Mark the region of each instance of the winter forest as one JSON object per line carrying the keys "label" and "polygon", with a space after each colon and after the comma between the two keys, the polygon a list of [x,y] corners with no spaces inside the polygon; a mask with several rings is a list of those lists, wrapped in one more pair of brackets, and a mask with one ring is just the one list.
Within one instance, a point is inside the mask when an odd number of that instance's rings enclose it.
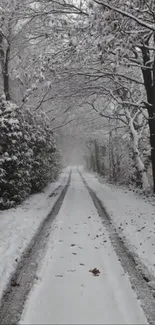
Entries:
{"label": "winter forest", "polygon": [[62,167],[71,164],[83,164],[87,170],[95,172],[105,178],[106,182],[132,188],[148,195],[155,193],[155,4],[154,0],[13,0],[0,0],[0,156],[0,209],[7,209],[15,206],[31,194],[39,192],[50,182],[56,179]]}

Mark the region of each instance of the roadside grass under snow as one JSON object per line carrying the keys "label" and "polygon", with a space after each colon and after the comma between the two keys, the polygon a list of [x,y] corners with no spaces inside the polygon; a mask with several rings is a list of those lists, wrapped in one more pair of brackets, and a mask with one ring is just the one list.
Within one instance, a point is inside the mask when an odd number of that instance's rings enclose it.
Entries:
{"label": "roadside grass under snow", "polygon": [[101,183],[95,175],[82,171],[85,178],[87,182],[91,189],[95,192],[97,196],[102,202],[108,213],[112,219],[119,235],[123,238],[130,251],[134,252],[140,260],[148,269],[151,274],[155,277],[155,202],[149,202],[148,198],[143,198],[132,192],[128,190],[122,189],[118,187],[103,183]]}
{"label": "roadside grass under snow", "polygon": [[[18,207],[3,211],[0,212],[0,254],[1,258],[0,269],[0,297],[12,273],[15,269],[16,265],[24,251],[37,231],[40,225],[46,217],[51,210],[58,197],[58,195],[51,197],[49,197],[52,192],[60,185],[64,186],[66,184],[69,174],[69,169],[66,168],[60,176],[58,181],[52,183],[46,187],[44,191],[38,194],[32,195],[27,199],[20,205]],[[60,190],[57,192],[61,192]]]}

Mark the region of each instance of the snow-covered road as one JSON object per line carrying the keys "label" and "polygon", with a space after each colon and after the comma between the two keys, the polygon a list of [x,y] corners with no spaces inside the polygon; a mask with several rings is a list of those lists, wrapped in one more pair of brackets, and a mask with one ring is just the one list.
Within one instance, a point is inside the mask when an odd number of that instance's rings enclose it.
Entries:
{"label": "snow-covered road", "polygon": [[[118,258],[111,244],[107,231],[104,227],[91,198],[81,179],[79,173],[73,169],[71,183],[50,235],[48,246],[44,260],[40,267],[38,275],[38,279],[31,292],[27,300],[20,323],[23,324],[148,324],[139,300],[131,286],[128,275],[124,271]],[[90,270],[96,268],[100,271],[99,276],[94,276]]]}

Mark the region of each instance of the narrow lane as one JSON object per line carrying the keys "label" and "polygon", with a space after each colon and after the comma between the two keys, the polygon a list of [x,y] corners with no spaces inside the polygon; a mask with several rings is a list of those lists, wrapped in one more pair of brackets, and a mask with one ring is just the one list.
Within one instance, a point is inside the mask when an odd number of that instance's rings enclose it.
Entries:
{"label": "narrow lane", "polygon": [[[35,285],[28,298],[21,320],[20,324],[108,324],[147,324],[146,318],[134,291],[131,286],[127,273],[125,273],[112,246],[106,230],[103,225],[91,198],[80,177],[78,171],[73,171],[71,183],[56,220],[57,224],[57,229],[55,234],[51,234],[49,241],[49,245],[40,274],[40,281]],[[95,267],[100,272],[97,277],[91,272]]]}

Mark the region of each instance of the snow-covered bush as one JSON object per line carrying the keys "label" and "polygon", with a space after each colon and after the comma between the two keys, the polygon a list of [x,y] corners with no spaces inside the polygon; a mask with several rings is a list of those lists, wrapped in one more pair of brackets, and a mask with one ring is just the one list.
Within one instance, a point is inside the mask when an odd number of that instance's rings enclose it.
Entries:
{"label": "snow-covered bush", "polygon": [[1,133],[0,142],[0,209],[9,208],[19,203],[31,193],[35,193],[43,189],[44,186],[50,181],[54,180],[57,176],[60,168],[59,161],[59,154],[56,148],[54,136],[50,127],[50,123],[46,115],[41,112],[34,113],[29,109],[22,111],[13,103],[0,99],[0,135]]}
{"label": "snow-covered bush", "polygon": [[37,113],[32,115],[31,111],[27,111],[28,128],[32,131],[30,132],[31,136],[30,145],[35,159],[32,160],[31,181],[32,186],[31,190],[33,193],[37,192],[43,188],[47,184],[49,180],[52,180],[56,178],[59,170],[58,152],[56,148],[55,139],[52,131],[50,125],[49,121],[46,114],[37,111]]}

